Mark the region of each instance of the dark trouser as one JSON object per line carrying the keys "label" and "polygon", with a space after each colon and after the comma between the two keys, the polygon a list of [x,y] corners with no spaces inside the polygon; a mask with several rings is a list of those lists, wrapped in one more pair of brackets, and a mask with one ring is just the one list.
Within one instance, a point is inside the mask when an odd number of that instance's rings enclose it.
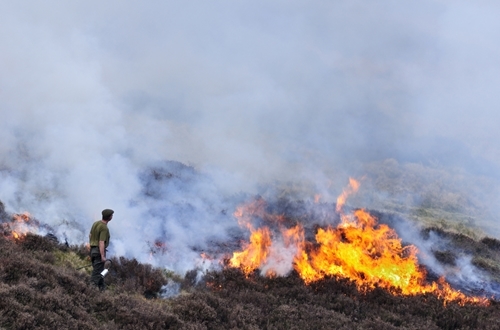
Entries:
{"label": "dark trouser", "polygon": [[91,276],[91,282],[97,286],[100,290],[104,290],[105,286],[104,279],[101,273],[104,269],[104,262],[102,262],[100,253],[98,247],[91,247],[90,255],[93,268],[93,270]]}

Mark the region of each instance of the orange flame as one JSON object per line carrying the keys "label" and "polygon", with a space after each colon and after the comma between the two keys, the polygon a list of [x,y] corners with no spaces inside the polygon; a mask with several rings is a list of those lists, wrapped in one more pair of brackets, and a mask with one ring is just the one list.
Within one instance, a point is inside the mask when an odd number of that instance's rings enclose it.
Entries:
{"label": "orange flame", "polygon": [[342,213],[342,209],[345,204],[347,197],[357,192],[359,188],[360,184],[359,182],[352,178],[349,178],[349,186],[343,190],[342,194],[337,198],[336,208],[336,212],[338,213]]}
{"label": "orange flame", "polygon": [[[453,288],[442,278],[438,282],[426,283],[426,272],[418,263],[417,255],[418,251],[415,246],[403,246],[395,231],[384,224],[377,224],[377,219],[364,210],[357,210],[353,214],[343,215],[342,209],[347,197],[359,188],[359,182],[350,178],[350,185],[343,192],[337,201],[337,211],[341,212],[342,222],[335,228],[317,229],[315,244],[306,242],[303,228],[299,225],[289,229],[281,228],[281,238],[287,248],[294,246],[293,267],[306,284],[333,276],[347,278],[353,281],[361,291],[371,290],[377,287],[383,288],[396,295],[411,295],[431,293],[443,299],[445,304],[454,300],[461,304],[470,303],[488,304],[487,298],[469,297]],[[271,240],[271,231],[267,226],[254,230],[248,221],[246,225],[251,231],[250,241],[241,252],[235,252],[230,260],[230,266],[240,268],[247,275],[256,269],[270,268],[266,264],[276,242]],[[261,201],[240,207],[234,215],[240,219],[248,219],[257,214],[263,218],[272,218],[272,215],[266,214],[263,207],[264,203]],[[266,275],[275,275],[274,271],[268,271]]]}
{"label": "orange flame", "polygon": [[20,214],[13,214],[11,222],[2,223],[0,228],[4,231],[4,236],[12,239],[16,241],[21,240],[29,233],[32,232],[37,233],[39,225],[37,221],[33,219],[28,212],[25,212]]}
{"label": "orange flame", "polygon": [[160,239],[154,239],[156,240],[152,243],[148,242],[150,246],[150,252],[149,250],[150,260],[155,254],[163,255],[168,251],[168,247],[166,243]]}
{"label": "orange flame", "polygon": [[[303,229],[299,226],[288,229],[284,228],[283,223],[286,218],[282,215],[276,215],[266,212],[266,203],[261,197],[252,202],[238,207],[234,213],[240,225],[246,227],[250,232],[250,238],[248,243],[244,244],[242,252],[234,252],[232,257],[229,261],[229,266],[240,268],[247,276],[255,270],[260,268],[263,273],[267,276],[275,276],[286,272],[292,269],[292,264],[296,251],[297,242],[301,236],[303,241]],[[273,241],[270,227],[264,226],[255,230],[252,221],[255,219],[269,223],[282,229],[280,240]]]}
{"label": "orange flame", "polygon": [[[363,210],[359,210],[355,212],[356,222],[333,229],[319,229],[316,235],[316,240],[319,246],[307,255],[303,253],[297,257],[295,268],[306,283],[310,283],[328,276],[339,276],[351,279],[362,290],[373,289],[377,287],[382,287],[393,293],[400,293],[404,295],[412,295],[420,293],[435,293],[444,297],[451,297],[445,290],[440,290],[437,285],[424,285],[426,273],[418,266],[417,249],[413,246],[403,247],[394,230],[383,224],[375,226],[376,222],[372,216]],[[458,296],[465,299],[465,295],[454,292]]]}
{"label": "orange flame", "polygon": [[253,231],[252,218],[255,216],[262,218],[266,215],[265,209],[266,203],[263,198],[259,198],[251,203],[247,204],[237,207],[236,212],[235,210],[234,215],[237,219],[240,226],[246,227],[251,231]]}
{"label": "orange flame", "polygon": [[245,274],[249,274],[263,264],[266,260],[271,244],[271,238],[269,229],[266,227],[253,231],[250,237],[250,242],[242,252],[235,252],[229,262],[232,267],[241,268]]}

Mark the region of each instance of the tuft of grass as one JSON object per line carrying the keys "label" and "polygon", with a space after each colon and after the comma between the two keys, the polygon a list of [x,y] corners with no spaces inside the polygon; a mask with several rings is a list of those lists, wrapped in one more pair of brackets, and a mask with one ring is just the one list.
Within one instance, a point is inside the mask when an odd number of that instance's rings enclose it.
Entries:
{"label": "tuft of grass", "polygon": [[163,274],[166,277],[164,278],[170,279],[175,282],[180,283],[184,280],[180,275],[171,270],[165,268],[165,269],[162,270]]}
{"label": "tuft of grass", "polygon": [[53,252],[56,259],[56,265],[59,266],[70,267],[74,269],[85,271],[91,274],[91,267],[83,267],[91,263],[90,257],[83,258],[75,252],[70,250],[65,251],[63,250],[57,250]]}

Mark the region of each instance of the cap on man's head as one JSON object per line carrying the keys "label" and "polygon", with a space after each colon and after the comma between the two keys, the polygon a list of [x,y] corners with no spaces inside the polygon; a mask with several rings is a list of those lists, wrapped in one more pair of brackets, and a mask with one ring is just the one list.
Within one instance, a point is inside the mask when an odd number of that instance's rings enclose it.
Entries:
{"label": "cap on man's head", "polygon": [[105,209],[102,211],[102,215],[103,219],[108,219],[113,215],[114,211],[110,209]]}

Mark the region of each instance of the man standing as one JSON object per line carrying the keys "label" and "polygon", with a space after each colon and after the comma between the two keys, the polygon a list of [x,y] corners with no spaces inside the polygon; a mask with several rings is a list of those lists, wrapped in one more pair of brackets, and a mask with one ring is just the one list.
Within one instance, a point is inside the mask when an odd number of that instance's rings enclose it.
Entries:
{"label": "man standing", "polygon": [[93,270],[91,277],[92,283],[96,285],[101,291],[105,289],[104,279],[101,273],[104,269],[106,258],[106,248],[108,247],[110,239],[110,234],[107,225],[109,221],[113,218],[114,211],[110,209],[106,209],[102,211],[102,220],[95,221],[89,233],[90,247],[90,254]]}

